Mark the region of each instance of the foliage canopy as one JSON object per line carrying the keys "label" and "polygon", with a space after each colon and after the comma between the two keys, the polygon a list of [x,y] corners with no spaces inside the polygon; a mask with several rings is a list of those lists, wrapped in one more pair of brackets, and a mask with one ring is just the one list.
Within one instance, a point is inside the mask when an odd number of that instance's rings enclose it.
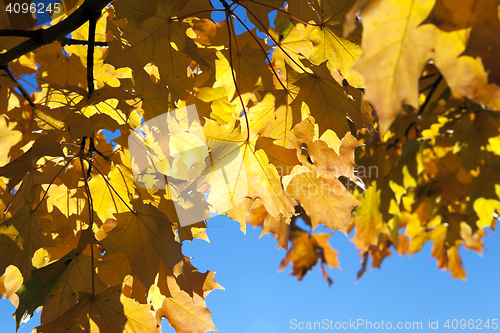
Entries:
{"label": "foliage canopy", "polygon": [[[351,232],[361,259],[360,278],[369,264],[377,268],[390,253],[411,254],[419,251],[425,243],[432,242],[437,265],[459,279],[465,277],[458,249],[463,246],[481,253],[487,228],[494,230],[500,203],[500,83],[500,11],[496,0],[356,0],[233,0],[145,0],[66,0],[47,26],[36,27],[31,13],[6,12],[8,2],[1,0],[0,35],[0,210],[0,292],[17,306],[15,317],[18,325],[42,305],[40,332],[158,332],[163,317],[179,332],[203,332],[215,329],[204,299],[212,289],[221,288],[210,271],[201,274],[182,253],[181,242],[207,238],[206,230],[210,213],[225,214],[240,223],[243,232],[248,224],[262,228],[262,234],[272,233],[287,252],[280,269],[290,264],[299,280],[319,262],[327,283],[333,283],[325,267],[338,267],[337,253],[327,241],[334,231]],[[140,128],[152,152],[165,158],[138,177],[133,171],[139,161],[133,158],[128,139],[135,128]],[[195,104],[201,123],[170,120],[178,136],[166,136],[144,122],[170,111]],[[186,215],[195,207],[206,217],[189,226],[180,225],[178,204]],[[234,153],[243,158],[222,177],[210,176],[210,170],[220,169]],[[175,154],[198,140],[207,140],[207,157],[196,150]],[[22,83],[31,74],[38,82],[37,92],[29,94]],[[103,130],[121,133],[112,143],[107,141]],[[181,133],[195,123],[201,131],[198,135]],[[311,229],[306,231],[295,223],[300,216]],[[212,20],[213,12],[226,17],[220,23]]]}

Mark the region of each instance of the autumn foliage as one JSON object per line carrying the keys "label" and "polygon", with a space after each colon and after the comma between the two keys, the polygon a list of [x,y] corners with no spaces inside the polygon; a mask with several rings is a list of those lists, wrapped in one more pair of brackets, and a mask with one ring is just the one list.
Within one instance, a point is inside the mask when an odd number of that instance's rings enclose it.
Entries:
{"label": "autumn foliage", "polygon": [[[203,332],[215,329],[204,299],[212,289],[223,288],[215,281],[213,272],[199,272],[182,253],[181,243],[197,238],[206,240],[210,214],[223,214],[240,223],[243,233],[248,223],[276,236],[278,246],[288,250],[280,269],[290,264],[299,280],[318,263],[328,284],[333,282],[326,268],[338,267],[337,253],[327,241],[335,230],[351,235],[360,255],[359,279],[370,265],[379,268],[387,255],[416,253],[429,241],[439,268],[449,269],[453,277],[466,278],[458,250],[462,246],[481,253],[487,229],[494,230],[500,201],[500,29],[498,3],[493,0],[330,0],[211,0],[115,0],[69,0],[62,2],[63,12],[37,28],[31,14],[6,12],[7,1],[1,0],[0,31],[0,243],[0,293],[18,307],[15,316],[18,325],[42,305],[41,324],[35,332],[158,332],[163,317],[179,332]],[[133,172],[139,161],[129,149],[129,135],[138,127],[152,152],[164,158],[139,175]],[[195,105],[200,120],[167,120],[177,136],[168,136],[146,122],[172,110]],[[202,209],[204,218],[188,226],[181,226],[178,217],[194,208]],[[198,139],[207,142],[206,156],[196,150],[180,153]],[[27,88],[27,76],[35,76],[38,87]],[[214,177],[212,171],[228,166],[223,177]],[[121,134],[110,143],[104,130]],[[299,217],[310,227],[306,230],[296,225]],[[201,130],[195,134],[181,134],[193,127]]]}

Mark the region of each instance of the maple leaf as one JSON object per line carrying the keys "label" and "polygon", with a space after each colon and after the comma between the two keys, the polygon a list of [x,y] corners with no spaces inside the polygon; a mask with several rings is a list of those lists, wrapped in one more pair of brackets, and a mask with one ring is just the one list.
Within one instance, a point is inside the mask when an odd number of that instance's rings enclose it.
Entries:
{"label": "maple leaf", "polygon": [[95,272],[89,269],[91,266],[91,258],[83,254],[76,255],[67,265],[66,262],[70,259],[61,258],[61,262],[66,264],[64,271],[56,283],[51,288],[47,300],[44,304],[41,319],[41,324],[49,322],[59,317],[73,306],[78,303],[79,292],[86,292],[91,293],[93,289],[97,292],[103,291],[108,286],[94,277],[94,282],[92,276]]}
{"label": "maple leaf", "polygon": [[180,289],[176,282],[174,277],[170,275],[166,277],[168,289],[169,297],[165,297],[161,306],[156,315],[160,318],[165,317],[169,320],[169,324],[175,328],[176,332],[195,333],[211,330],[218,331],[214,326],[211,319],[211,312],[206,308],[205,303],[202,297],[195,293],[191,296],[186,292]]}
{"label": "maple leaf", "polygon": [[118,252],[105,256],[97,265],[97,271],[102,282],[108,285],[116,285],[122,283],[125,276],[129,274],[131,270],[127,255],[122,252]]}
{"label": "maple leaf", "polygon": [[[197,238],[207,240],[209,213],[224,214],[239,222],[244,233],[247,223],[272,234],[287,252],[280,269],[292,262],[292,273],[300,279],[320,261],[324,279],[332,283],[325,266],[338,267],[337,253],[328,243],[331,234],[312,234],[297,227],[299,216],[313,230],[321,223],[333,230],[354,232],[354,241],[361,256],[360,278],[369,266],[378,267],[395,251],[400,254],[418,252],[428,241],[433,243],[432,253],[441,269],[450,269],[452,277],[465,278],[459,251],[460,246],[482,253],[487,228],[495,229],[499,206],[500,133],[496,110],[500,109],[499,67],[496,56],[500,43],[496,1],[448,0],[402,1],[338,0],[247,0],[222,2],[224,9],[215,9],[209,0],[138,1],[70,0],[61,3],[62,12],[47,26],[34,28],[31,15],[20,14],[18,23],[5,10],[0,25],[2,44],[0,51],[0,206],[4,216],[0,223],[0,292],[19,305],[15,315],[18,326],[43,305],[41,332],[156,332],[163,317],[179,332],[203,332],[215,329],[204,300],[211,290],[221,288],[210,271],[201,274],[181,252],[181,242]],[[25,75],[35,74],[39,93],[25,86]],[[215,10],[226,16],[217,24],[211,18]],[[106,130],[121,134],[110,142]],[[268,16],[276,13],[273,29]]]}
{"label": "maple leaf", "polygon": [[[266,234],[271,233],[277,238],[278,244],[278,248],[284,248],[286,251],[288,248],[290,226],[286,219],[282,218],[278,221],[269,214],[259,199],[254,202],[246,202],[251,205],[250,213],[248,216],[248,223],[254,226],[258,226],[262,227],[262,231],[259,237],[260,238]],[[232,217],[229,213],[228,215]]]}
{"label": "maple leaf", "polygon": [[18,268],[24,277],[30,276],[30,272],[33,267],[31,261],[32,256],[38,248],[45,246],[51,246],[52,243],[50,238],[43,229],[41,222],[41,217],[44,211],[32,210],[31,204],[27,204],[8,220],[4,221],[0,224],[0,246],[1,250],[0,261],[0,271],[4,272],[7,267],[11,264],[15,264]]}
{"label": "maple leaf", "polygon": [[[272,60],[277,69],[279,69],[282,73],[286,71],[285,63],[292,67],[296,71],[300,71],[302,67],[299,67],[301,63],[300,61],[301,57],[309,58],[312,50],[312,42],[304,38],[311,33],[311,31],[316,29],[314,26],[310,25],[305,26],[301,24],[292,25],[289,31],[283,36],[280,31],[270,30],[270,34],[274,40],[278,41],[280,47],[276,47],[272,55]],[[320,63],[324,61],[323,59]]]}
{"label": "maple leaf", "polygon": [[[457,93],[468,97],[496,109],[500,108],[498,86],[488,85],[487,77],[481,61],[468,57],[459,57],[466,48],[467,35],[465,29],[448,33],[440,30],[434,25],[422,24],[431,11],[434,1],[416,2],[407,2],[402,5],[396,1],[388,0],[366,5],[360,15],[365,32],[381,29],[387,32],[382,35],[364,36],[362,43],[363,53],[353,67],[362,74],[366,83],[366,93],[364,98],[372,103],[379,116],[382,134],[385,134],[392,120],[402,109],[403,102],[418,109],[418,80],[426,63],[432,59],[443,75],[451,89]],[[408,17],[402,21],[400,17]],[[378,73],[385,73],[382,77]],[[463,77],[467,77],[464,84]]]}
{"label": "maple leaf", "polygon": [[[9,124],[3,115],[0,119],[0,149],[7,152],[16,144],[20,141],[22,137],[22,133],[15,129],[16,124],[11,122]],[[7,154],[0,157],[0,165],[3,166],[10,160]]]}
{"label": "maple leaf", "polygon": [[494,1],[483,1],[477,4],[474,1],[466,0],[459,3],[446,0],[437,0],[425,23],[431,23],[445,31],[451,31],[472,28],[469,37],[465,54],[475,58],[480,57],[485,68],[488,73],[488,82],[500,85],[500,67],[495,59],[495,55],[500,47],[500,24],[496,13],[498,4]]}
{"label": "maple leaf", "polygon": [[295,166],[290,175],[283,177],[283,184],[287,194],[299,202],[311,219],[313,231],[320,223],[327,225],[333,230],[338,230],[345,232],[349,223],[351,211],[359,202],[350,194],[342,183],[337,178],[333,173],[325,172],[318,175],[314,169],[310,169],[304,166]]}
{"label": "maple leaf", "polygon": [[[186,1],[174,1],[165,6],[161,2],[149,1],[145,3],[133,1],[126,1],[115,4],[116,19],[127,17],[127,25],[121,29],[122,33],[118,40],[113,41],[111,50],[106,60],[116,67],[128,67],[141,69],[152,60],[158,66],[161,79],[159,84],[169,86],[173,99],[177,99],[191,84],[186,74],[187,68],[191,61],[191,56],[182,53],[191,41],[185,34],[188,26],[171,20],[175,13],[187,5]],[[133,73],[138,77],[147,75],[145,71],[138,71]],[[138,91],[139,95],[144,91],[142,89]],[[144,18],[150,18],[145,23]],[[176,46],[171,47],[171,43]]]}
{"label": "maple leaf", "polygon": [[160,260],[170,269],[173,269],[178,274],[179,264],[182,268],[182,263],[181,248],[179,243],[175,241],[169,220],[163,213],[153,206],[147,205],[140,203],[135,211],[114,214],[116,226],[108,232],[104,241],[106,245],[106,256],[113,253],[122,252],[126,253],[131,267],[132,267],[131,273],[139,278],[143,285],[147,287],[153,283],[159,268]]}
{"label": "maple leaf", "polygon": [[328,240],[331,236],[331,234],[320,233],[312,234],[313,235],[301,230],[291,231],[290,238],[292,244],[290,249],[280,265],[280,270],[284,269],[289,263],[293,263],[293,269],[292,274],[297,276],[300,281],[308,271],[321,260],[321,266],[325,277],[328,281],[331,285],[333,282],[326,272],[324,265],[325,262],[330,268],[340,267],[337,258],[338,252],[336,251],[329,245]]}
{"label": "maple leaf", "polygon": [[[203,181],[209,184],[211,188],[207,202],[217,209],[219,213],[224,212],[235,206],[235,201],[240,202],[246,197],[254,199],[259,198],[272,216],[278,219],[282,216],[286,218],[291,217],[295,201],[287,196],[281,185],[281,181],[275,166],[271,164],[263,150],[255,150],[255,142],[247,142],[247,136],[240,126],[235,127],[236,120],[234,117],[226,126],[207,120],[204,130],[206,134],[207,143],[211,152],[211,161],[203,177]],[[223,169],[225,181],[225,185],[229,190],[216,185],[220,179],[219,174],[211,171],[214,170]]]}
{"label": "maple leaf", "polygon": [[18,269],[13,265],[9,265],[2,276],[0,276],[0,295],[5,298],[10,300],[13,305],[17,307],[19,306],[19,298],[15,292],[20,288],[23,282],[23,278],[21,274]]}
{"label": "maple leaf", "polygon": [[90,332],[111,332],[120,331],[143,332],[158,332],[156,321],[152,315],[150,310],[150,306],[146,305],[140,304],[121,294],[121,284],[107,289],[104,291],[93,296],[89,293],[81,292],[79,296],[79,302],[64,314],[52,321],[35,328],[35,332],[79,332],[83,331]]}
{"label": "maple leaf", "polygon": [[[293,100],[295,87],[291,84],[292,80],[287,80],[286,85],[287,90],[283,90],[265,91],[262,100],[258,104],[251,107],[248,111],[248,118],[250,130],[252,136],[258,134],[261,136],[277,139],[282,146],[286,145],[292,124],[292,111],[290,104]],[[293,71],[287,71],[287,77],[291,77],[294,75]]]}
{"label": "maple leaf", "polygon": [[112,165],[108,175],[102,175],[100,174],[93,176],[89,183],[89,187],[92,197],[95,198],[94,209],[97,215],[101,221],[105,221],[109,218],[113,218],[113,214],[125,212],[129,210],[130,196],[133,192],[133,178],[130,169],[122,165]]}
{"label": "maple leaf", "polygon": [[0,175],[9,179],[7,186],[12,189],[22,180],[27,173],[33,170],[37,161],[44,156],[63,156],[62,148],[56,138],[62,133],[55,131],[53,131],[46,135],[42,135],[37,139],[26,153],[4,166],[0,167]]}
{"label": "maple leaf", "polygon": [[51,290],[58,281],[67,268],[69,263],[74,259],[74,251],[67,255],[67,260],[55,262],[47,266],[34,270],[31,278],[20,287],[16,292],[19,297],[19,304],[14,315],[18,329],[21,323],[27,321],[38,307],[44,304],[45,299]]}
{"label": "maple leaf", "polygon": [[356,227],[355,235],[352,242],[356,243],[357,249],[366,251],[372,245],[377,245],[378,243],[379,233],[388,233],[387,227],[380,212],[380,191],[374,186],[367,189],[363,194],[361,200],[362,204],[356,209],[356,213],[353,217],[354,223]]}
{"label": "maple leaf", "polygon": [[[235,42],[238,48],[232,49],[236,46],[231,45],[228,51],[217,51],[218,60],[216,60],[216,80],[215,87],[221,86],[226,88],[230,100],[236,99],[239,103],[239,97],[241,97],[245,105],[251,97],[251,93],[259,87],[268,90],[273,89],[272,80],[272,75],[265,62],[266,56],[250,37],[248,32],[241,35],[237,35]],[[233,74],[235,78],[233,81]]]}
{"label": "maple leaf", "polygon": [[326,131],[318,140],[318,127],[313,117],[309,117],[293,127],[292,131],[295,141],[294,143],[288,142],[287,148],[295,148],[298,154],[302,154],[303,150],[306,149],[311,162],[314,164],[318,174],[325,172],[332,172],[336,177],[345,176],[356,182],[359,179],[354,174],[355,168],[354,153],[356,148],[363,145],[348,132],[341,141],[336,134],[330,130]]}
{"label": "maple leaf", "polygon": [[358,44],[347,39],[341,37],[342,30],[340,25],[333,25],[328,24],[317,28],[305,36],[312,42],[313,47],[308,58],[314,64],[319,65],[326,61],[330,71],[339,70],[349,84],[355,87],[364,87],[363,78],[356,72],[351,69],[355,61],[362,53],[361,48]]}
{"label": "maple leaf", "polygon": [[48,45],[35,51],[35,56],[37,60],[42,66],[43,70],[39,71],[37,75],[41,80],[55,84],[64,87],[69,85],[72,86],[76,86],[81,85],[84,90],[87,86],[86,81],[86,69],[82,63],[82,61],[78,55],[73,54],[68,57],[64,54],[63,48],[59,43],[55,42],[55,43]]}
{"label": "maple leaf", "polygon": [[302,120],[301,113],[303,102],[307,105],[311,114],[321,126],[320,133],[323,133],[327,128],[333,130],[338,136],[343,137],[350,129],[347,117],[353,122],[356,128],[361,128],[363,123],[360,108],[361,100],[354,100],[348,96],[344,88],[337,83],[333,78],[325,62],[317,66],[311,64],[309,67],[313,72],[313,74],[305,73],[300,75],[298,81],[293,83],[300,88],[295,100],[289,105],[292,107],[294,123],[298,123]]}

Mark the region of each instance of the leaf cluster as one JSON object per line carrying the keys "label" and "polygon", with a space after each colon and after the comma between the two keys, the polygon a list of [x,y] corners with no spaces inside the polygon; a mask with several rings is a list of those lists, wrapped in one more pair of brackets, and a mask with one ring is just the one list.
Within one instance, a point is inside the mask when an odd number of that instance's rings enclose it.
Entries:
{"label": "leaf cluster", "polygon": [[[496,56],[500,47],[498,5],[494,0],[426,1],[372,0],[245,0],[212,2],[208,0],[139,1],[65,0],[62,13],[46,26],[36,27],[28,14],[6,14],[0,25],[0,205],[0,292],[17,306],[15,317],[18,326],[42,306],[41,324],[35,332],[124,332],[158,332],[163,317],[179,332],[203,332],[215,329],[204,299],[212,289],[222,288],[214,279],[214,272],[199,272],[182,253],[182,243],[196,238],[208,241],[207,228],[211,214],[223,214],[240,223],[243,233],[248,223],[276,236],[278,246],[288,250],[279,269],[291,264],[299,281],[319,263],[327,283],[332,284],[327,268],[340,267],[336,252],[327,241],[334,231],[351,234],[361,259],[360,278],[369,264],[378,268],[390,253],[413,254],[431,241],[438,266],[458,278],[465,278],[459,252],[461,245],[481,253],[487,228],[494,230],[500,207],[500,81],[500,68]],[[35,75],[38,87],[26,89],[26,76]],[[183,113],[194,106],[198,117]],[[217,23],[211,18],[217,14],[225,18]],[[196,220],[191,225],[180,223],[187,218]],[[109,131],[119,135],[110,142]],[[149,120],[161,121],[159,128]]]}

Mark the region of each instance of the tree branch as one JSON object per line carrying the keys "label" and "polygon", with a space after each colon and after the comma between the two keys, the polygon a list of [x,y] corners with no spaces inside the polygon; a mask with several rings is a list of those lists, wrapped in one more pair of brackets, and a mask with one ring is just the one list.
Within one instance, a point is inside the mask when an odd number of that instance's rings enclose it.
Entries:
{"label": "tree branch", "polygon": [[40,29],[35,31],[40,31],[39,38],[31,38],[21,43],[5,53],[0,54],[0,67],[5,66],[10,62],[25,54],[35,50],[40,47],[51,43],[64,37],[81,26],[82,25],[89,20],[89,13],[99,12],[111,2],[111,0],[85,0],[85,2],[74,12],[68,17],[62,21],[51,27],[46,29]]}
{"label": "tree branch", "polygon": [[418,111],[418,115],[421,115],[427,106],[433,95],[441,82],[443,78],[443,77],[440,73],[439,76],[433,84],[431,89],[424,102],[421,106]]}
{"label": "tree branch", "polygon": [[34,39],[38,39],[40,34],[42,30],[32,30],[12,29],[0,29],[0,37],[7,37],[11,36],[16,37],[26,37]]}

